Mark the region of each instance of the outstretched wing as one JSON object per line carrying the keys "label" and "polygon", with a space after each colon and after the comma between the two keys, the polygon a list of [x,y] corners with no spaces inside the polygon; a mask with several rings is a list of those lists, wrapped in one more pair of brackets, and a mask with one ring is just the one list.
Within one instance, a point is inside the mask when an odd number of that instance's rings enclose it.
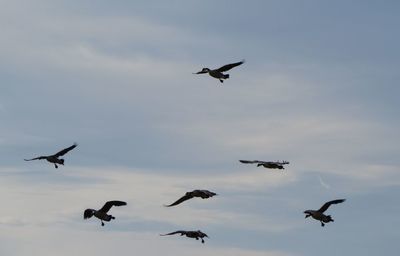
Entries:
{"label": "outstretched wing", "polygon": [[110,201],[106,202],[104,206],[100,209],[99,210],[99,211],[107,213],[112,207],[113,206],[120,206],[127,205],[127,203],[122,201],[118,201],[114,200],[115,201]]}
{"label": "outstretched wing", "polygon": [[38,160],[42,160],[47,158],[47,156],[41,156],[39,157],[38,157],[30,159],[23,159],[26,161]]}
{"label": "outstretched wing", "polygon": [[165,236],[170,235],[179,234],[183,235],[187,233],[188,232],[180,230],[178,231],[177,231],[165,234],[160,234],[160,236]]}
{"label": "outstretched wing", "polygon": [[288,161],[281,161],[283,162],[278,161],[276,162],[274,162],[280,165],[290,164],[289,163]]}
{"label": "outstretched wing", "polygon": [[163,206],[167,207],[175,206],[181,203],[194,197],[192,194],[184,194],[186,195],[182,197],[175,202],[169,205],[165,205]]}
{"label": "outstretched wing", "polygon": [[330,205],[335,204],[341,203],[345,201],[347,199],[338,199],[336,200],[330,201],[325,203],[318,211],[318,212],[322,213],[327,210],[330,206]]}
{"label": "outstretched wing", "polygon": [[234,63],[225,65],[217,69],[217,71],[222,72],[228,71],[229,70],[244,63],[244,60],[241,61],[236,63]]}
{"label": "outstretched wing", "polygon": [[77,145],[75,142],[73,145],[58,152],[59,153],[54,154],[55,157],[59,157],[62,156],[68,152],[76,147]]}
{"label": "outstretched wing", "polygon": [[238,160],[242,163],[249,164],[260,163],[264,163],[264,162],[256,160]]}

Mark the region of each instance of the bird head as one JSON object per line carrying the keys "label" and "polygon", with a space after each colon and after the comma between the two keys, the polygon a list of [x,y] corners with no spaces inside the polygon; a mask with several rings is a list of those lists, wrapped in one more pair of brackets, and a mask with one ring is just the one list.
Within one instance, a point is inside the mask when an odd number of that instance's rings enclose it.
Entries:
{"label": "bird head", "polygon": [[206,234],[199,230],[197,230],[198,235],[201,237],[208,237],[207,234]]}
{"label": "bird head", "polygon": [[307,218],[311,216],[312,214],[311,210],[307,210],[303,212],[305,213],[303,214],[306,214],[305,218]]}
{"label": "bird head", "polygon": [[86,209],[84,212],[84,219],[86,219],[90,218],[94,215],[95,211],[94,209]]}
{"label": "bird head", "polygon": [[203,68],[202,70],[194,74],[202,74],[207,73],[211,70],[208,68]]}

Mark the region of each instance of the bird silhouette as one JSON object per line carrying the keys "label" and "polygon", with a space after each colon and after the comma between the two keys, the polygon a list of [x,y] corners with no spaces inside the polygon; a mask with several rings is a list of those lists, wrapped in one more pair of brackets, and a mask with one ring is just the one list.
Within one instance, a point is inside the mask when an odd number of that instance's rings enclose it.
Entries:
{"label": "bird silhouette", "polygon": [[90,209],[86,209],[84,212],[84,219],[87,219],[92,217],[93,216],[94,216],[101,220],[101,225],[104,226],[104,222],[102,221],[106,221],[108,222],[115,218],[114,216],[110,215],[107,214],[107,213],[112,207],[113,206],[120,206],[127,205],[127,203],[122,201],[118,201],[114,200],[115,201],[110,201],[106,202],[102,208],[98,210]]}
{"label": "bird silhouette", "polygon": [[249,164],[257,164],[257,167],[262,166],[266,168],[275,169],[284,169],[284,165],[287,164],[289,164],[289,162],[285,161],[280,162],[278,161],[268,161],[250,160],[238,160],[242,163]]}
{"label": "bird silhouette", "polygon": [[160,236],[166,236],[170,235],[179,234],[182,236],[184,236],[184,235],[189,238],[193,238],[197,240],[201,239],[202,244],[203,243],[205,242],[203,238],[205,237],[210,238],[207,235],[199,230],[195,231],[186,231],[180,230],[178,231],[177,231],[165,234],[160,234]]}
{"label": "bird silhouette", "polygon": [[229,78],[229,74],[224,74],[222,73],[228,71],[231,69],[244,63],[245,62],[243,59],[242,61],[230,64],[225,65],[217,69],[214,69],[212,70],[208,68],[204,68],[200,71],[192,74],[203,74],[207,73],[212,77],[216,78],[217,79],[222,83],[224,82],[224,79],[228,79]]}
{"label": "bird silhouette", "polygon": [[23,159],[26,161],[38,160],[42,160],[44,159],[51,163],[55,164],[55,168],[58,168],[57,164],[64,165],[64,159],[60,159],[59,157],[64,155],[70,151],[70,150],[74,149],[77,145],[75,142],[73,145],[60,151],[53,155],[45,156],[41,156],[30,159]]}
{"label": "bird silhouette", "polygon": [[194,190],[190,192],[186,192],[186,194],[182,197],[173,203],[169,205],[165,205],[163,206],[167,207],[175,206],[187,200],[191,199],[195,197],[199,197],[203,199],[209,198],[214,196],[218,194],[215,193],[207,190]]}
{"label": "bird silhouette", "polygon": [[330,215],[325,215],[324,212],[333,204],[343,203],[346,199],[336,199],[338,200],[333,200],[325,203],[319,210],[307,210],[303,212],[306,214],[305,218],[311,217],[321,222],[321,227],[325,226],[324,222],[325,223],[334,222],[334,221]]}

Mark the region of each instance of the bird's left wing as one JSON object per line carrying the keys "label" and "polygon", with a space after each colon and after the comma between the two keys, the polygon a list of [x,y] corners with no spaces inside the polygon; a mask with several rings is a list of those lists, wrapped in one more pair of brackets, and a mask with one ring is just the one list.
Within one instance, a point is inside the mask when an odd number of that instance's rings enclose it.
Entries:
{"label": "bird's left wing", "polygon": [[241,61],[236,63],[234,63],[225,65],[217,69],[217,71],[222,72],[228,71],[229,70],[244,63],[244,60]]}
{"label": "bird's left wing", "polygon": [[180,230],[178,231],[177,231],[165,234],[160,234],[160,236],[165,236],[170,235],[179,234],[183,235],[187,233],[188,232]]}
{"label": "bird's left wing", "polygon": [[127,205],[127,203],[122,201],[118,201],[114,200],[115,201],[110,201],[106,202],[102,208],[100,209],[99,210],[99,211],[107,213],[111,208],[113,206],[120,206]]}
{"label": "bird's left wing", "polygon": [[341,203],[345,201],[347,199],[336,199],[338,200],[333,200],[325,203],[318,211],[318,212],[322,213],[326,211],[330,206],[330,205],[335,204]]}
{"label": "bird's left wing", "polygon": [[277,161],[278,164],[282,165],[289,164],[289,162],[287,161],[283,161],[281,162]]}
{"label": "bird's left wing", "polygon": [[59,153],[54,154],[55,157],[63,156],[65,154],[76,147],[77,145],[75,142],[73,145],[58,152]]}
{"label": "bird's left wing", "polygon": [[256,160],[238,160],[242,163],[249,164],[260,163],[260,161]]}
{"label": "bird's left wing", "polygon": [[189,194],[189,196],[187,193],[186,195],[182,197],[173,203],[169,205],[165,205],[163,206],[167,207],[175,206],[183,202],[192,198],[193,198],[193,195]]}
{"label": "bird's left wing", "polygon": [[38,157],[30,159],[24,159],[25,161],[40,160],[45,159],[48,157],[46,156],[41,156],[39,157]]}

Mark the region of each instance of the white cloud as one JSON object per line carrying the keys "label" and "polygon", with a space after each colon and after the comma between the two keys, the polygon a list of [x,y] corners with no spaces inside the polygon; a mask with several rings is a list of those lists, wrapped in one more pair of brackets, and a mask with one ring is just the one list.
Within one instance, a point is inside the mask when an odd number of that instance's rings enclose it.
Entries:
{"label": "white cloud", "polygon": [[[113,209],[116,216],[120,216],[125,222],[137,217],[142,220],[169,223],[175,225],[189,226],[198,225],[203,226],[214,225],[252,230],[267,230],[271,232],[280,232],[295,227],[289,221],[277,224],[256,214],[246,213],[239,213],[229,210],[219,209],[217,205],[229,203],[229,196],[220,191],[255,192],[261,190],[270,190],[296,182],[296,175],[273,174],[262,171],[247,171],[243,173],[213,175],[209,178],[196,175],[185,175],[179,174],[173,175],[151,174],[150,170],[137,171],[112,167],[108,169],[94,168],[78,168],[70,167],[68,171],[37,173],[45,180],[38,182],[30,182],[29,177],[33,178],[35,174],[21,173],[14,175],[9,173],[6,177],[8,183],[14,184],[11,188],[4,186],[0,191],[9,195],[5,203],[10,206],[2,212],[6,216],[10,216],[27,224],[37,225],[68,222],[75,223],[80,220],[83,210],[87,208],[100,208],[106,200],[124,200],[128,202],[128,206]],[[195,199],[185,203],[179,208],[165,208],[161,205],[167,204],[181,197],[185,192],[194,189],[209,189],[220,194],[208,200]],[[83,182],[66,183],[64,179],[71,180],[71,178],[81,180]],[[51,182],[47,176],[51,174],[56,179]],[[103,179],[90,180],[91,177],[103,177]],[[26,179],[23,175],[30,175]],[[0,173],[5,173],[4,168]],[[266,225],[258,225],[262,222]],[[49,204],[48,202],[58,202]]]}
{"label": "white cloud", "polygon": [[[9,255],[23,255],[30,254],[46,256],[55,255],[96,255],[125,254],[134,250],[134,254],[151,255],[172,255],[176,256],[185,255],[229,255],[241,255],[258,256],[264,255],[271,256],[289,256],[294,254],[273,250],[260,251],[235,248],[215,247],[211,238],[204,245],[195,240],[181,237],[177,237],[163,238],[153,234],[143,234],[139,235],[134,233],[118,232],[113,232],[102,230],[89,231],[75,230],[67,228],[53,227],[44,227],[42,228],[3,228],[7,235],[0,235],[0,237],[4,243],[0,251]],[[23,246],[19,245],[23,242]]]}

